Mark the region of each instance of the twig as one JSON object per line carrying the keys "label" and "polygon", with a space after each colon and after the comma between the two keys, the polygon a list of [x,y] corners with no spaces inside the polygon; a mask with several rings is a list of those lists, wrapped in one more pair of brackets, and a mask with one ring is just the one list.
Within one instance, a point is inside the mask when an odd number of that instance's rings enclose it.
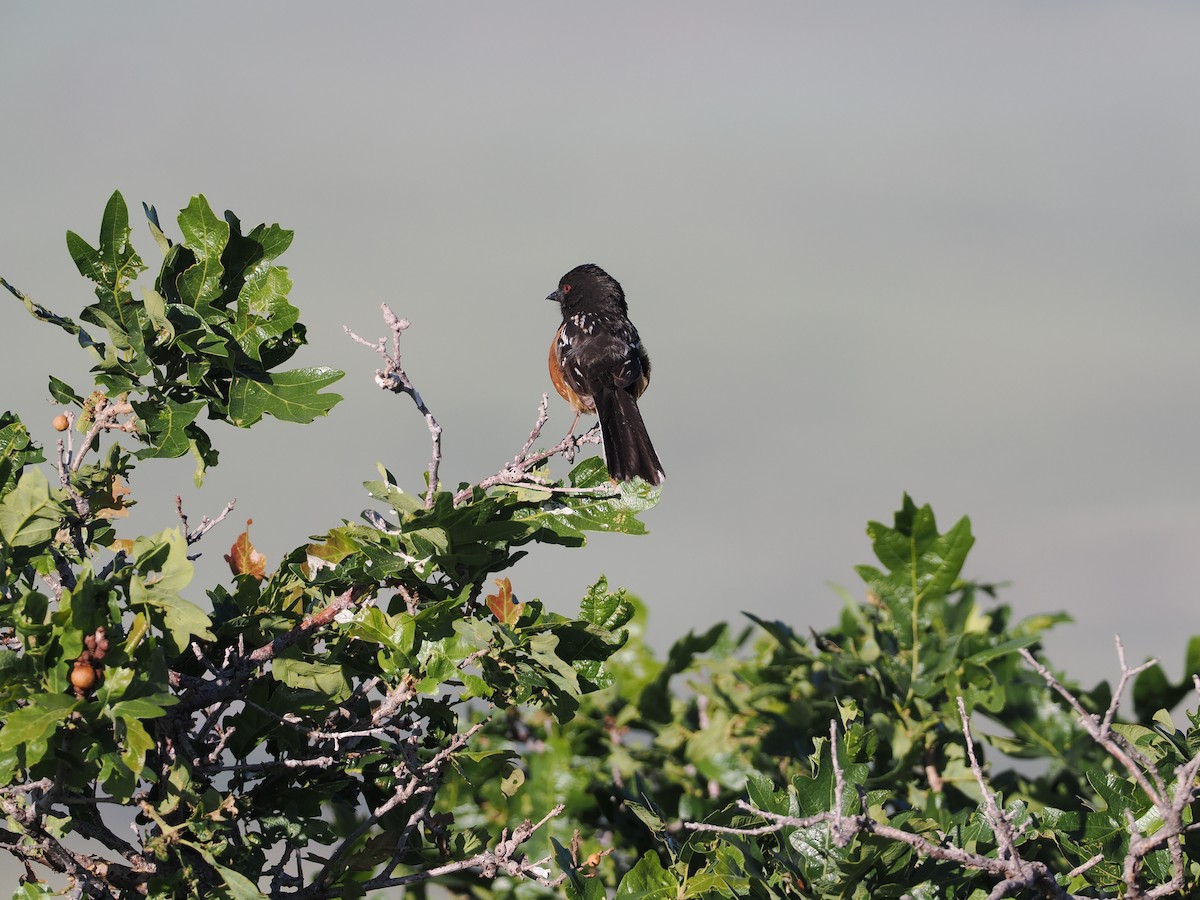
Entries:
{"label": "twig", "polygon": [[57,315],[45,307],[33,300],[0,276],[0,285],[6,289],[22,303],[33,317],[46,322],[57,325],[71,334],[78,335],[83,346],[90,347],[95,343],[84,329],[69,318]]}
{"label": "twig", "polygon": [[[373,810],[353,832],[342,840],[314,879],[311,888],[299,895],[306,898],[331,896],[324,889],[336,872],[342,859],[355,845],[358,840],[376,825],[378,821],[394,809],[419,795],[432,794],[450,757],[468,743],[488,722],[484,719],[465,731],[455,735],[448,744],[426,763],[410,773],[408,778],[398,785],[390,798]],[[431,796],[426,798],[431,802],[420,805],[427,812],[432,800]]]}
{"label": "twig", "polygon": [[415,616],[419,610],[420,600],[414,593],[410,591],[402,584],[397,584],[396,588],[398,593],[402,596],[405,602],[406,609],[409,615]]}
{"label": "twig", "polygon": [[189,546],[197,542],[214,527],[223,521],[234,508],[237,498],[232,498],[225,506],[216,518],[211,518],[207,515],[203,516],[200,523],[196,529],[189,531],[189,520],[182,507],[182,501],[180,496],[175,496],[175,505],[178,517],[181,522],[186,541]]}
{"label": "twig", "polygon": [[843,802],[845,787],[845,779],[838,755],[838,745],[837,741],[838,731],[836,719],[831,719],[830,726],[830,746],[831,760],[835,777],[835,817],[832,823],[832,827],[835,843],[840,847],[846,846],[852,836],[852,832],[848,832],[844,827]]}
{"label": "twig", "polygon": [[540,402],[538,415],[534,426],[521,450],[514,459],[514,463],[520,463],[525,459],[549,418],[548,408],[549,394],[545,391]]}
{"label": "twig", "polygon": [[57,457],[56,466],[59,476],[60,485],[69,495],[74,505],[78,516],[85,518],[88,513],[87,501],[71,483],[70,478],[69,460],[74,453],[73,438],[75,417],[73,411],[67,409],[64,413],[68,423],[66,444],[62,438],[56,440]]}
{"label": "twig", "polygon": [[1066,878],[1070,880],[1083,874],[1101,862],[1105,861],[1105,855],[1100,853],[1071,870],[1067,873]]}
{"label": "twig", "polygon": [[[78,520],[69,524],[69,530],[73,546],[80,558],[86,558],[89,554],[83,535],[83,523],[89,516],[89,506],[87,501],[71,481],[69,465],[70,456],[73,452],[73,436],[74,414],[68,409],[64,414],[68,422],[67,443],[61,438],[57,439],[56,444],[57,453],[56,466],[59,476],[60,485],[71,500]],[[58,573],[57,588],[55,581],[47,579],[57,598],[61,597],[62,586],[75,587],[75,575],[67,562],[55,554],[56,568]]]}
{"label": "twig", "polygon": [[439,482],[438,475],[441,459],[441,437],[442,429],[403,369],[400,354],[400,337],[402,332],[411,326],[409,320],[398,318],[386,304],[381,304],[384,319],[392,335],[392,351],[388,352],[385,339],[381,338],[377,343],[371,343],[344,326],[344,331],[356,342],[373,349],[383,357],[387,364],[383,369],[377,370],[375,379],[378,387],[397,393],[408,394],[424,417],[431,435],[432,453],[429,468],[429,480],[425,504],[427,509],[432,508]]}
{"label": "twig", "polygon": [[267,773],[280,768],[289,769],[298,769],[312,767],[331,768],[337,766],[342,760],[331,756],[322,756],[318,757],[298,759],[294,758],[280,759],[256,763],[242,763],[227,765],[202,764],[198,766],[199,770],[209,774],[214,774],[220,772],[236,772],[240,774],[252,775],[256,773]]}
{"label": "twig", "polygon": [[[847,816],[844,811],[845,776],[838,758],[837,725],[835,720],[830,724],[831,760],[834,771],[836,797],[834,809],[805,817],[788,816],[761,809],[744,801],[738,801],[737,808],[768,821],[766,825],[745,828],[686,822],[683,826],[689,830],[745,836],[757,836],[777,832],[784,828],[805,829],[827,822],[837,846],[845,846],[856,834],[869,834],[910,846],[919,854],[928,858],[956,863],[964,868],[980,870],[1000,879],[989,894],[989,900],[994,900],[1023,891],[1038,891],[1040,895],[1065,900],[1071,897],[1056,882],[1052,873],[1044,863],[1022,861],[1016,853],[1010,823],[996,805],[993,793],[987,786],[975,755],[968,724],[964,731],[972,767],[984,791],[989,821],[1003,823],[1000,827],[1007,830],[1006,836],[996,833],[1001,858],[988,857],[945,843],[934,843],[927,838],[874,820],[866,812],[865,805],[858,815]],[[965,720],[965,707],[960,699],[960,712]]]}
{"label": "twig", "polygon": [[355,586],[339,595],[320,611],[310,614],[298,625],[289,631],[251,652],[248,658],[251,663],[260,664],[272,658],[313,631],[330,623],[339,612],[350,607],[368,590],[368,586]]}
{"label": "twig", "polygon": [[1001,857],[1019,863],[1020,859],[1016,846],[1009,817],[998,808],[994,793],[988,785],[976,755],[969,719],[963,698],[958,696],[957,703],[970,766],[981,792],[985,806],[985,814],[997,840]]}
{"label": "twig", "polygon": [[596,493],[604,497],[613,493],[612,488],[562,488],[544,484],[530,474],[530,470],[555,455],[573,453],[580,445],[600,443],[601,437],[598,423],[582,435],[568,434],[557,444],[549,449],[530,454],[530,450],[540,435],[542,429],[548,420],[548,394],[543,393],[536,422],[520,452],[497,473],[484,479],[476,486],[469,487],[457,493],[453,499],[456,505],[469,498],[477,487],[484,490],[499,484],[524,485],[552,493]]}
{"label": "twig", "polygon": [[333,741],[336,749],[340,750],[339,742],[359,738],[370,737],[381,738],[395,735],[398,731],[394,726],[388,725],[359,729],[346,729],[338,731],[323,730],[311,727],[297,716],[290,714],[281,715],[250,700],[243,700],[246,706],[293,729],[313,741]]}
{"label": "twig", "polygon": [[[1122,674],[1103,719],[1088,712],[1076,697],[1061,684],[1047,668],[1037,661],[1027,649],[1022,648],[1019,652],[1042,678],[1050,689],[1061,696],[1079,717],[1079,721],[1095,742],[1120,763],[1152,802],[1157,806],[1165,802],[1162,797],[1165,787],[1147,758],[1134,748],[1130,747],[1123,737],[1110,728],[1125,685],[1132,676],[1153,664],[1153,660],[1132,670],[1127,669],[1122,662],[1123,668]],[[1123,661],[1123,649],[1118,639],[1118,655]],[[1147,775],[1149,769],[1156,783],[1152,784]]]}
{"label": "twig", "polygon": [[96,873],[102,864],[114,875],[118,866],[108,865],[85,854],[68,850],[46,829],[42,813],[38,812],[34,796],[19,798],[19,794],[35,795],[43,790],[47,779],[38,782],[6,789],[0,796],[0,811],[7,819],[9,824],[20,829],[33,846],[23,847],[20,855],[27,861],[35,860],[58,872],[68,875],[75,883],[77,892],[92,897],[117,897],[106,878]]}
{"label": "twig", "polygon": [[[550,449],[531,454],[531,450],[548,420],[549,395],[543,392],[535,424],[519,453],[497,473],[455,494],[453,501],[456,505],[468,499],[476,488],[485,489],[501,484],[526,484],[551,493],[593,493],[608,495],[613,492],[609,488],[595,489],[564,488],[542,483],[529,472],[540,463],[558,454],[573,458],[575,451],[584,444],[597,444],[602,440],[598,423],[582,435],[569,434]],[[441,437],[442,429],[403,368],[400,351],[400,334],[412,325],[407,319],[398,318],[386,304],[381,304],[382,314],[392,336],[390,351],[386,337],[372,343],[343,325],[344,332],[354,341],[375,351],[386,361],[384,368],[376,370],[375,381],[380,388],[409,395],[424,417],[431,435],[432,449],[429,467],[429,485],[425,498],[425,508],[432,508],[439,483],[439,472],[442,455]]]}
{"label": "twig", "polygon": [[78,454],[71,459],[69,468],[71,473],[77,473],[87,453],[101,431],[112,430],[134,433],[137,429],[136,421],[132,419],[122,422],[115,421],[122,415],[133,415],[133,406],[127,401],[112,401],[105,397],[101,397],[97,400],[93,413],[92,424],[85,436]]}
{"label": "twig", "polygon": [[[556,887],[565,880],[565,874],[552,879],[546,866],[548,858],[530,862],[516,851],[552,818],[561,814],[566,807],[559,803],[536,823],[527,820],[513,829],[511,835],[505,830],[495,848],[477,854],[472,857],[403,876],[372,879],[361,886],[364,891],[372,891],[418,883],[431,880],[441,876],[470,869],[478,869],[482,878],[491,879],[501,872],[513,878],[529,878],[543,886]],[[323,897],[336,896],[327,892]]]}
{"label": "twig", "polygon": [[[1123,864],[1122,879],[1127,889],[1126,896],[1132,900],[1160,898],[1174,894],[1183,888],[1185,881],[1184,861],[1180,837],[1189,827],[1184,821],[1184,811],[1193,801],[1195,794],[1194,784],[1200,769],[1200,752],[1175,770],[1176,785],[1172,795],[1152,762],[1111,727],[1121,698],[1130,680],[1156,662],[1152,660],[1135,667],[1127,665],[1123,644],[1118,636],[1115,640],[1121,675],[1109,706],[1102,719],[1086,711],[1077,698],[1060,683],[1054,675],[1024,648],[1019,652],[1053,691],[1063,698],[1076,714],[1095,742],[1120,764],[1152,803],[1162,822],[1152,835],[1142,835],[1134,820],[1129,822],[1130,842]],[[1139,882],[1146,856],[1165,845],[1171,861],[1172,877],[1168,882],[1144,891]],[[1200,694],[1200,680],[1194,680],[1196,688]]]}
{"label": "twig", "polygon": [[[232,699],[244,699],[245,681],[251,673],[312,632],[330,623],[338,613],[353,606],[372,586],[360,585],[352,587],[336,597],[320,610],[307,616],[295,627],[247,654],[241,648],[236,652],[230,651],[228,659],[213,679],[194,682],[194,687],[181,695],[179,704],[172,707],[170,713],[172,717],[186,715],[214,704]],[[184,676],[172,670],[172,684],[184,684]]]}

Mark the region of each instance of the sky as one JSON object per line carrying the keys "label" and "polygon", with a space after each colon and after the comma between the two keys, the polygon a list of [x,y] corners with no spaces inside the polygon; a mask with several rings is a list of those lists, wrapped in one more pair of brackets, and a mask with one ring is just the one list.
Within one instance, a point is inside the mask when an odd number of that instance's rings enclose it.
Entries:
{"label": "sky", "polygon": [[[374,387],[377,359],[341,331],[382,337],[381,302],[413,322],[403,341],[407,371],[443,425],[447,484],[489,476],[521,447],[549,383],[544,359],[559,313],[545,298],[569,268],[595,261],[620,281],[655,368],[641,408],[668,475],[661,504],[645,515],[648,537],[597,536],[583,552],[541,546],[509,573],[517,595],[569,615],[600,572],[649,604],[649,636],[661,651],[687,631],[752,614],[818,630],[835,624],[842,603],[831,584],[864,592],[852,566],[873,561],[865,523],[890,520],[905,492],[934,507],[943,528],[967,514],[978,540],[963,574],[1004,588],[1018,618],[1062,609],[1075,617],[1046,642],[1052,661],[1086,684],[1117,674],[1112,635],[1120,632],[1134,661],[1156,654],[1177,678],[1187,636],[1200,631],[1194,570],[1199,532],[1196,251],[1200,227],[1199,8],[1184,3],[610,4],[214,3],[198,5],[4,3],[0,19],[0,274],[47,306],[72,316],[92,297],[64,249],[67,228],[94,240],[110,192],[156,205],[167,229],[194,193],[252,224],[273,221],[297,232],[285,262],[311,341],[294,362],[344,368],[343,403],[312,427],[267,421],[247,433],[213,429],[223,463],[195,490],[189,460],[143,465],[133,477],[137,529],[173,527],[176,493],[194,521],[237,497],[235,514],[205,539],[192,599],[229,574],[221,558],[247,517],[268,562],[370,505],[361,486],[382,462],[416,492],[428,461],[428,432],[411,404]],[[87,362],[67,337],[0,297],[0,407],[14,409],[51,448],[48,374],[86,385]],[[565,433],[572,415],[553,393],[547,435]],[[133,243],[148,260],[158,252],[140,220]]]}

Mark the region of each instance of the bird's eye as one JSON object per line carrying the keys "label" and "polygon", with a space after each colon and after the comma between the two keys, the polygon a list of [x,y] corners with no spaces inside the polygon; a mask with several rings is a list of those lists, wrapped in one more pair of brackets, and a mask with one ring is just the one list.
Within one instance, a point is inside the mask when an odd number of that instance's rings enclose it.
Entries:
{"label": "bird's eye", "polygon": [[563,284],[560,289],[563,294],[568,294],[571,290],[571,285],[567,284]]}

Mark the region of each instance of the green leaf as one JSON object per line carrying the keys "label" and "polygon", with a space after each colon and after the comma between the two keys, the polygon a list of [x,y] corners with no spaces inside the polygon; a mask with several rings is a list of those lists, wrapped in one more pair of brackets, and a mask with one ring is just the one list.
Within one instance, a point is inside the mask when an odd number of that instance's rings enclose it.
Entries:
{"label": "green leaf", "polygon": [[568,475],[572,486],[578,488],[602,488],[615,490],[615,487],[602,459],[598,457],[588,457],[575,466]]}
{"label": "green leaf", "polygon": [[135,778],[140,775],[145,765],[146,754],[156,746],[155,742],[138,719],[130,717],[122,717],[120,721],[124,729],[124,748],[121,754],[121,760]]}
{"label": "green leaf", "polygon": [[148,318],[155,332],[155,344],[167,344],[175,337],[175,330],[167,315],[167,306],[165,298],[155,290],[143,288],[143,304]]}
{"label": "green leaf", "polygon": [[343,398],[339,394],[320,393],[320,389],[340,379],[344,372],[326,367],[311,367],[256,377],[237,376],[231,385],[228,412],[229,421],[239,427],[249,427],[268,414],[284,421],[306,424],[325,414]]}
{"label": "green leaf", "polygon": [[130,601],[135,606],[148,606],[151,610],[150,620],[164,629],[175,651],[180,653],[187,646],[193,635],[206,640],[216,639],[210,629],[211,621],[202,609],[182,597],[180,593],[190,582],[194,571],[192,563],[188,560],[186,540],[178,529],[168,529],[152,537],[135,540],[133,556],[134,573],[130,576]]}
{"label": "green leaf", "polygon": [[221,280],[224,273],[221,257],[230,237],[230,225],[216,216],[203,195],[197,195],[192,198],[188,206],[179,214],[178,221],[183,236],[182,245],[192,251],[196,261],[179,276],[177,284],[181,300],[204,314],[209,305],[221,295]]}
{"label": "green leaf", "polygon": [[633,800],[626,800],[625,806],[654,834],[658,835],[665,832],[666,824],[659,814],[645,805]]}
{"label": "green leaf", "polygon": [[253,881],[235,870],[215,863],[215,868],[225,883],[227,896],[235,900],[266,900],[266,896],[261,892]]}
{"label": "green leaf", "polygon": [[[345,528],[333,528],[325,535],[323,543],[316,543],[308,544],[305,549],[307,557],[311,560],[317,560],[330,566],[335,566],[343,560],[358,550],[358,546]],[[370,612],[379,612],[373,607]]]}
{"label": "green leaf", "polygon": [[155,694],[151,696],[119,701],[112,706],[111,715],[115,717],[134,718],[140,720],[158,718],[166,714],[165,708],[178,703],[178,698],[168,694]]}
{"label": "green leaf", "polygon": [[65,504],[51,498],[48,481],[40,469],[30,468],[23,472],[15,488],[0,500],[0,534],[6,543],[15,547],[32,547],[47,544],[53,539],[66,512]]}
{"label": "green leaf", "polygon": [[[131,686],[136,672],[132,668],[125,666],[110,666],[105,668],[104,677],[95,694],[96,699],[105,706],[111,706],[118,705],[119,700]],[[116,716],[110,708],[109,714]]]}
{"label": "green leaf", "polygon": [[312,691],[327,696],[335,702],[339,702],[349,696],[351,687],[345,671],[341,665],[307,661],[285,657],[276,657],[272,663],[272,673],[275,679],[294,688]]}
{"label": "green leaf", "polygon": [[1041,639],[1041,635],[1029,635],[1001,642],[994,646],[970,655],[962,662],[969,662],[979,665],[983,665],[997,658],[1015,653],[1021,649],[1038,643]]}
{"label": "green leaf", "polygon": [[552,837],[555,859],[559,867],[567,876],[567,880],[564,884],[565,891],[569,900],[604,900],[607,896],[601,881],[596,878],[586,878],[581,876],[570,851],[556,839]]}
{"label": "green leaf", "polygon": [[596,493],[556,495],[530,508],[518,510],[513,516],[516,520],[540,527],[561,539],[560,543],[582,544],[585,531],[599,531],[639,535],[647,533],[644,524],[637,518],[638,514],[657,505],[662,490],[639,481],[613,485],[601,460],[593,456],[579,464],[570,474],[572,487],[592,490]]}
{"label": "green leaf", "polygon": [[11,712],[0,734],[0,750],[11,750],[22,745],[26,746],[26,768],[34,765],[46,754],[49,739],[80,704],[74,697],[63,694],[39,694],[31,698],[29,705]]}
{"label": "green leaf", "polygon": [[580,618],[591,624],[610,631],[621,628],[632,620],[635,610],[634,604],[626,598],[624,589],[609,593],[607,580],[602,576],[590,589],[581,603]]}
{"label": "green leaf", "polygon": [[284,253],[290,247],[294,237],[294,231],[282,228],[277,224],[259,224],[246,237],[259,245],[264,260],[275,260]]}
{"label": "green leaf", "polygon": [[205,474],[208,468],[216,467],[218,460],[219,453],[212,447],[210,439],[206,432],[196,427],[192,436],[189,447],[196,464],[194,475],[194,483],[197,488],[202,486]]}
{"label": "green leaf", "polygon": [[193,636],[205,640],[214,640],[209,616],[199,607],[189,601],[174,595],[154,593],[152,599],[148,599],[147,591],[134,589],[133,602],[150,602],[163,614],[162,626],[166,631],[176,651],[181,652],[185,649]]}
{"label": "green leaf", "polygon": [[29,464],[43,462],[45,458],[39,446],[33,442],[27,428],[16,415],[10,412],[2,412],[0,416],[0,495],[6,495],[20,478],[23,468]]}
{"label": "green leaf", "polygon": [[376,465],[384,480],[363,482],[363,486],[371,497],[385,502],[398,512],[402,517],[423,510],[425,505],[418,497],[401,489],[398,485],[394,476],[381,465]]}
{"label": "green leaf", "polygon": [[524,771],[518,767],[514,767],[507,777],[503,778],[500,783],[500,790],[504,797],[509,798],[513,797],[525,782],[526,778]]}
{"label": "green leaf", "polygon": [[[81,314],[82,320],[101,326],[107,330],[112,345],[100,367],[107,371],[113,370],[136,374],[135,368],[147,368],[145,356],[134,351],[142,349],[137,342],[140,337],[140,330],[130,314],[111,293],[106,294],[100,303],[86,307]],[[98,289],[98,293],[103,293],[108,289]],[[122,352],[119,356],[114,351]]]}
{"label": "green leaf", "polygon": [[[902,509],[895,514],[894,528],[872,521],[867,527],[876,555],[888,570],[884,572],[870,566],[857,566],[856,570],[875,594],[889,609],[903,649],[916,648],[926,628],[941,627],[944,617],[953,611],[943,602],[957,579],[973,541],[969,521],[965,516],[943,535],[938,533],[932,509],[928,505],[918,508],[906,493]],[[918,651],[914,649],[914,676],[920,676],[915,660]]]}
{"label": "green leaf", "polygon": [[[149,365],[142,352],[141,326],[138,320],[139,310],[126,288],[145,267],[129,242],[128,212],[120,192],[114,192],[108,201],[102,218],[98,248],[93,248],[76,233],[69,231],[67,237],[68,250],[81,274],[95,283],[97,302],[86,307],[79,316],[82,320],[99,325],[108,331],[113,347],[95,346],[96,353],[103,357],[100,366],[107,374],[128,369],[142,375],[149,371]],[[71,331],[77,331],[77,326],[67,320],[40,314],[31,307],[30,311]],[[86,346],[92,346],[91,339],[79,330],[80,343]],[[116,384],[109,384],[115,394],[125,389]],[[112,348],[122,351],[123,357],[117,358]]]}
{"label": "green leaf", "polygon": [[83,238],[73,231],[68,230],[66,234],[66,240],[69,253],[81,275],[98,284],[104,284],[106,281],[100,253]]}
{"label": "green leaf", "polygon": [[91,351],[97,357],[103,355],[103,345],[96,345],[89,334],[71,319],[54,313],[43,306],[35,302],[0,276],[0,285],[14,295],[34,318],[40,321],[55,325],[69,334],[76,336],[80,346]]}
{"label": "green leaf", "polygon": [[1089,769],[1085,774],[1088,782],[1106,804],[1108,813],[1119,821],[1125,810],[1134,810],[1138,802],[1138,797],[1134,786],[1127,780],[1113,773],[1107,773],[1097,769]]}
{"label": "green leaf", "polygon": [[184,455],[192,449],[192,439],[188,428],[196,419],[207,403],[203,400],[194,400],[184,404],[168,398],[158,397],[144,401],[135,401],[131,403],[138,418],[140,426],[152,446],[138,451],[138,458],[176,458]]}
{"label": "green leaf", "polygon": [[706,862],[706,868],[688,877],[686,897],[710,897],[714,895],[731,898],[745,895],[752,881],[745,873],[745,864],[744,857],[736,848],[729,846],[717,847],[715,852]]}
{"label": "green leaf", "polygon": [[49,392],[54,400],[60,404],[82,406],[83,402],[83,398],[77,394],[67,383],[51,375],[49,381]]}
{"label": "green leaf", "polygon": [[914,586],[917,594],[942,595],[948,592],[956,580],[973,541],[969,520],[964,517],[944,534],[938,534],[931,506],[917,508],[909,496],[904,495],[902,509],[895,514],[894,529],[873,521],[868,527],[868,535],[872,538],[876,555],[899,583],[909,588],[911,598]]}
{"label": "green leaf", "polygon": [[29,880],[24,880],[14,891],[12,896],[13,900],[38,900],[38,898],[55,897],[61,896],[61,892],[51,885],[44,882]]}
{"label": "green leaf", "polygon": [[148,221],[148,226],[155,241],[164,257],[165,257],[173,244],[163,231],[155,207],[144,202],[142,204],[144,213]]}
{"label": "green leaf", "polygon": [[293,284],[284,268],[265,264],[256,268],[250,275],[239,293],[232,330],[234,338],[245,353],[253,359],[260,361],[262,344],[272,344],[289,334],[299,321],[299,310],[287,302],[286,297]]}
{"label": "green leaf", "polygon": [[764,775],[751,773],[748,777],[746,784],[747,794],[752,805],[758,809],[783,815],[797,815],[799,810],[794,797],[790,792],[783,790],[777,790],[773,781]]}
{"label": "green leaf", "polygon": [[655,852],[647,851],[621,881],[616,890],[616,897],[632,900],[667,900],[678,896],[680,885],[674,873],[664,868]]}
{"label": "green leaf", "polygon": [[106,275],[105,285],[119,290],[145,267],[129,243],[130,231],[127,206],[119,191],[114,191],[107,204],[102,219],[98,253]]}

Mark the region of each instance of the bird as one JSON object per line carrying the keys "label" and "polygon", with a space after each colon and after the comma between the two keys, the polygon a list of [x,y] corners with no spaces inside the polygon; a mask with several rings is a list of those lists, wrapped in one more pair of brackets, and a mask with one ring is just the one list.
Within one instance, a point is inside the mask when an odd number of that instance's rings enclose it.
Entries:
{"label": "bird", "polygon": [[557,392],[576,412],[576,424],[581,413],[598,414],[607,468],[614,481],[626,482],[638,477],[652,485],[660,485],[666,476],[649,436],[637,402],[650,382],[651,360],[630,317],[622,285],[596,264],[583,264],[572,269],[561,278],[557,289],[545,298],[559,303],[563,319],[550,346],[548,364],[551,380]]}

